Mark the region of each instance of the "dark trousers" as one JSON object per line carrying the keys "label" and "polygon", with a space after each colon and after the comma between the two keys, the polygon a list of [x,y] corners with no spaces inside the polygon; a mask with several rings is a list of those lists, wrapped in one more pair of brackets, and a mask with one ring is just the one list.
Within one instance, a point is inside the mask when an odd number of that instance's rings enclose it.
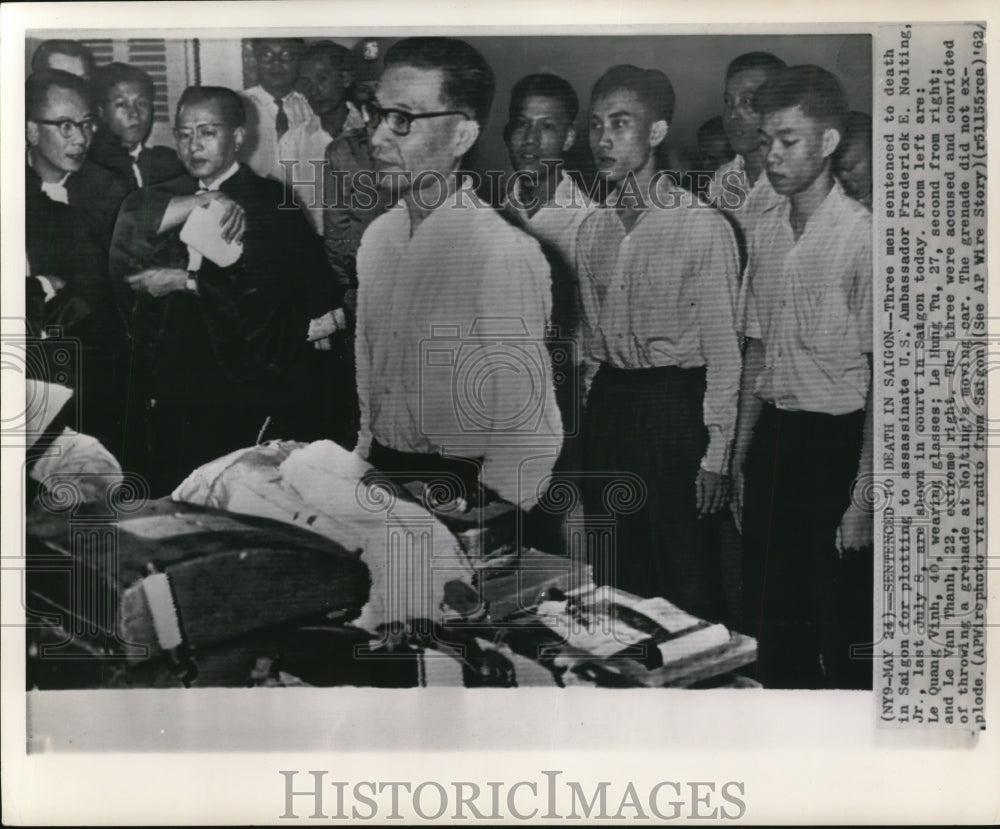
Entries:
{"label": "dark trousers", "polygon": [[836,552],[836,530],[850,502],[852,485],[857,472],[863,432],[864,411],[838,416],[817,413],[781,411],[767,404],[757,423],[746,461],[743,515],[743,579],[745,629],[758,639],[757,679],[767,687],[784,688],[854,687],[856,680],[848,678],[871,670],[871,662],[849,655],[850,641],[859,626],[867,631],[866,643],[871,641],[872,619],[870,579],[867,595],[842,582],[850,570]]}
{"label": "dark trousers", "polygon": [[583,435],[583,500],[589,535],[600,536],[602,525],[607,531],[604,556],[610,554],[610,569],[604,561],[595,561],[595,579],[642,596],[663,596],[686,611],[704,618],[717,619],[722,615],[723,595],[718,554],[716,518],[697,518],[695,480],[709,440],[703,421],[705,369],[657,368],[625,371],[602,364],[594,379],[585,412]]}

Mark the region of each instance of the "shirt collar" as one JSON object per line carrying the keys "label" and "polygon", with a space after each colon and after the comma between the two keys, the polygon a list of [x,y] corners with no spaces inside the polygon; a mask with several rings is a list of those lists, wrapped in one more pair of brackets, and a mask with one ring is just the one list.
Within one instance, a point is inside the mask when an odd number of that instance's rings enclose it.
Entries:
{"label": "shirt collar", "polygon": [[[808,220],[798,241],[801,242],[811,232],[814,227],[829,227],[834,226],[845,207],[849,207],[851,201],[844,192],[838,180],[834,177],[833,186],[815,212]],[[782,220],[787,227],[791,229],[791,201],[786,197],[780,206]]]}
{"label": "shirt collar", "polygon": [[145,146],[141,143],[132,149],[127,152],[132,157],[133,161],[137,161]]}
{"label": "shirt collar", "polygon": [[[440,204],[435,205],[421,221],[420,226],[423,226],[437,215],[443,213],[447,213],[456,208],[480,208],[485,206],[476,194],[473,184],[466,178],[461,178],[454,192]],[[408,229],[412,226],[412,221],[405,200],[401,198],[391,210],[396,211]]]}
{"label": "shirt collar", "polygon": [[[556,206],[561,208],[582,207],[589,207],[591,203],[587,195],[561,167],[558,171],[559,181],[553,195],[553,200],[542,205],[539,208],[544,208]],[[515,201],[511,201],[506,195],[503,200],[502,206],[523,215],[524,221],[529,221],[526,210],[521,206],[525,204],[524,190],[525,184],[523,178],[516,178],[514,185],[514,191]]]}
{"label": "shirt collar", "polygon": [[217,190],[226,181],[238,172],[239,168],[239,163],[235,160],[230,167],[223,173],[211,181],[207,182],[199,179],[199,188],[207,190]]}

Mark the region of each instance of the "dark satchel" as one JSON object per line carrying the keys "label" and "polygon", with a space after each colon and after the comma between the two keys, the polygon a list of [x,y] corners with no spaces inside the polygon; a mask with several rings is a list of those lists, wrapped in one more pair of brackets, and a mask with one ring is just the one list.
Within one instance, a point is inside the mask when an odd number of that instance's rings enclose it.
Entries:
{"label": "dark satchel", "polygon": [[72,497],[55,486],[29,513],[27,520],[27,618],[29,630],[28,686],[43,688],[197,685],[206,686],[245,686],[259,658],[271,655],[287,632],[303,625],[343,622],[355,617],[369,596],[369,572],[357,554],[322,536],[278,522],[203,508],[162,499],[129,509],[96,503],[65,507]]}

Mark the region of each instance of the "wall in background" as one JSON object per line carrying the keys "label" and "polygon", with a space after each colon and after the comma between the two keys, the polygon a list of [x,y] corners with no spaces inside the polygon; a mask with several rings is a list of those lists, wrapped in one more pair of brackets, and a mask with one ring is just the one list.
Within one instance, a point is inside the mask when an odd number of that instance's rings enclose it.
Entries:
{"label": "wall in background", "polygon": [[[552,72],[568,79],[580,97],[582,111],[577,123],[581,143],[586,141],[586,110],[590,88],[600,75],[613,64],[624,63],[663,70],[672,81],[678,99],[669,140],[674,154],[682,157],[695,151],[695,131],[705,120],[720,113],[724,72],[728,61],[745,51],[769,50],[790,64],[815,63],[833,72],[843,81],[850,107],[871,113],[872,99],[871,38],[867,35],[830,35],[491,36],[466,38],[482,52],[497,74],[497,91],[486,130],[465,164],[472,169],[507,169],[508,161],[502,139],[510,92],[517,79],[534,72]],[[253,80],[246,64],[246,50],[243,38],[211,38],[199,39],[196,50],[191,40],[165,40],[164,105],[172,115],[172,105],[186,84],[199,76],[202,83],[241,88]],[[88,31],[75,36],[108,44],[98,59],[129,54],[129,41],[108,37],[114,33]],[[329,38],[350,47],[359,39],[310,29],[307,40]],[[153,143],[171,143],[167,118],[157,124]],[[43,37],[33,36],[26,39],[26,62]],[[379,37],[381,53],[397,38]],[[74,37],[72,32],[46,32],[45,37]],[[147,53],[154,39],[144,39]]]}
{"label": "wall in background", "polygon": [[586,111],[591,87],[605,70],[622,62],[664,71],[671,81],[678,99],[668,141],[681,154],[695,152],[695,131],[706,120],[721,113],[725,67],[732,58],[747,51],[770,51],[790,64],[815,63],[835,73],[844,85],[850,107],[871,113],[872,100],[871,38],[867,35],[775,36],[664,35],[660,36],[502,37],[470,38],[494,68],[497,78],[497,92],[486,132],[465,165],[473,169],[508,168],[502,137],[511,88],[522,76],[535,72],[552,72],[567,79],[574,87],[581,101],[581,114],[577,121],[579,140],[586,141]]}

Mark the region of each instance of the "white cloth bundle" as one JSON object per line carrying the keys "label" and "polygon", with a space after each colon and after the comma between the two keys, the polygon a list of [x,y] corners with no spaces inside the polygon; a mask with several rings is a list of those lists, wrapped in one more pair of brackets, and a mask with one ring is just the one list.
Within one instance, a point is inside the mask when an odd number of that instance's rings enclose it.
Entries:
{"label": "white cloth bundle", "polygon": [[471,583],[472,569],[451,532],[421,505],[401,500],[383,488],[366,486],[361,479],[372,467],[359,456],[328,440],[310,444],[276,441],[235,452],[197,468],[171,495],[174,500],[279,520],[326,536],[348,549],[358,549],[372,576],[372,586],[368,603],[354,624],[372,632],[381,624],[412,619],[441,620],[445,583],[457,579]]}

